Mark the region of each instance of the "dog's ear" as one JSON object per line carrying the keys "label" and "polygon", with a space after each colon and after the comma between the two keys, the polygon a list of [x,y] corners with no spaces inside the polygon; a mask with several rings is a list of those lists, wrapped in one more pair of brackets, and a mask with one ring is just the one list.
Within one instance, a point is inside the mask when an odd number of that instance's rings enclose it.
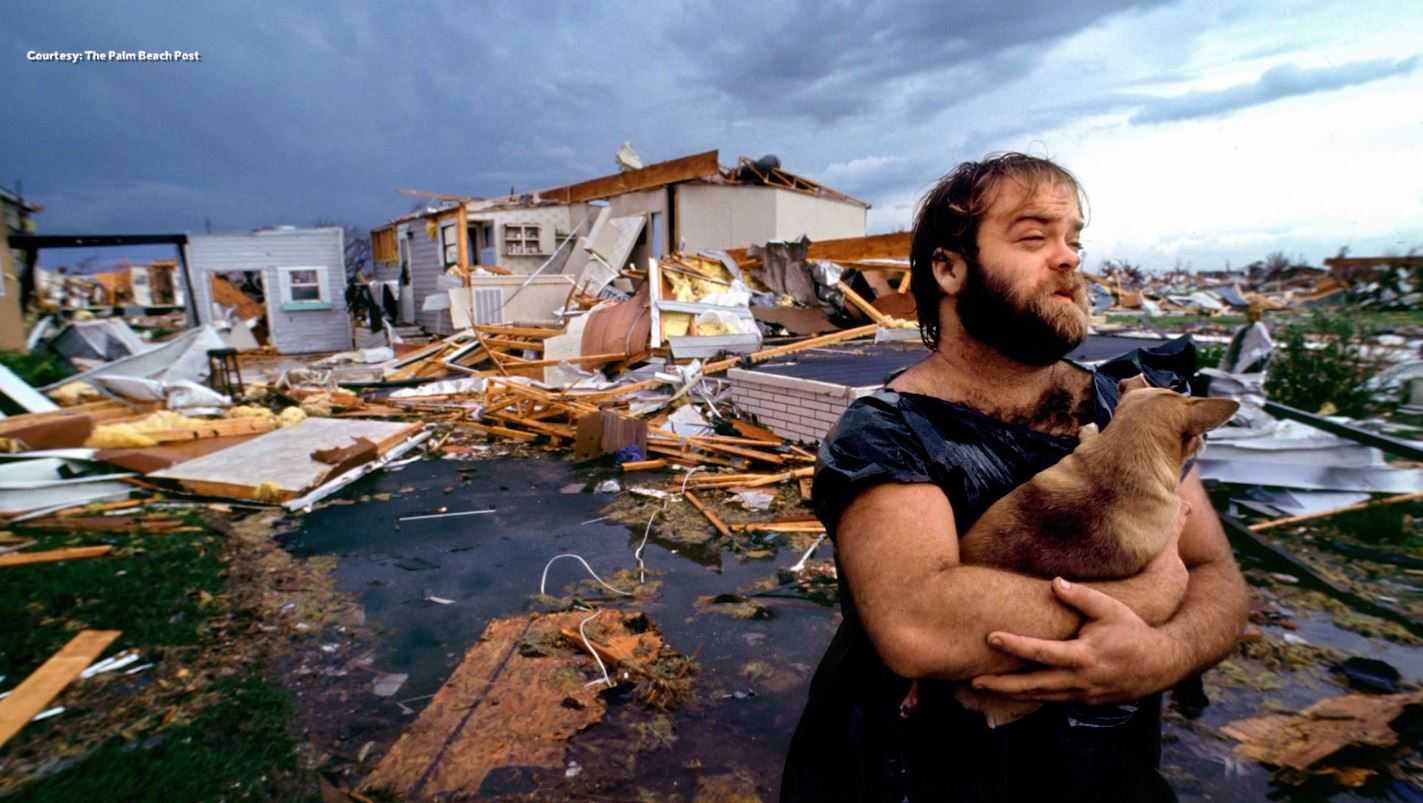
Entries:
{"label": "dog's ear", "polygon": [[1143,389],[1151,387],[1144,374],[1139,374],[1119,381],[1117,388],[1118,390],[1119,398],[1130,391],[1138,389]]}
{"label": "dog's ear", "polygon": [[1221,398],[1188,397],[1188,431],[1194,435],[1201,435],[1227,422],[1239,408],[1239,403],[1233,400]]}

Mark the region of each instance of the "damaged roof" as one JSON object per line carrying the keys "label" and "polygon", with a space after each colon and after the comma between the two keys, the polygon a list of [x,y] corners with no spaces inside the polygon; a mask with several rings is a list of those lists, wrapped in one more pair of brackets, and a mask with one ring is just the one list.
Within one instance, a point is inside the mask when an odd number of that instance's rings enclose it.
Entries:
{"label": "damaged roof", "polygon": [[[769,156],[757,161],[741,155],[734,167],[724,168],[719,163],[719,151],[715,149],[653,164],[640,169],[611,174],[577,183],[483,200],[470,199],[469,211],[487,211],[555,206],[605,199],[625,194],[655,189],[678,183],[700,183],[774,187],[859,206],[868,209],[869,203],[781,168],[778,160]],[[390,219],[384,224],[388,226],[446,213],[458,207],[460,202],[448,202],[438,207],[430,207]]]}

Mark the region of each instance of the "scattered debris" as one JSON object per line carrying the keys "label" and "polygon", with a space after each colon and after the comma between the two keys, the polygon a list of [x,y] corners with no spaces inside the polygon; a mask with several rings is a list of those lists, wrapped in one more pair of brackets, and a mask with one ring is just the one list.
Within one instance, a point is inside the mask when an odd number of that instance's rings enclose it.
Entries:
{"label": "scattered debris", "polygon": [[1397,744],[1400,735],[1390,725],[1407,711],[1423,704],[1423,692],[1382,696],[1348,695],[1324,699],[1297,713],[1275,713],[1232,722],[1221,728],[1223,733],[1241,742],[1236,752],[1251,759],[1296,772],[1283,774],[1282,780],[1298,783],[1313,775],[1332,775],[1338,782],[1352,786],[1361,785],[1376,770],[1351,763],[1343,766],[1331,765],[1329,759],[1347,748],[1388,748]]}

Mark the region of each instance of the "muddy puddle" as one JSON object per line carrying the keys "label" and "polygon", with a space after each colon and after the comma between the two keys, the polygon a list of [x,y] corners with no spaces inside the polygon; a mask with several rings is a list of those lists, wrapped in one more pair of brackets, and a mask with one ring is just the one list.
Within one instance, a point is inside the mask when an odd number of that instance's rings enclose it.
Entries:
{"label": "muddy puddle", "polygon": [[[477,461],[424,461],[371,477],[348,490],[341,501],[305,517],[279,540],[296,555],[336,555],[336,587],[357,597],[375,634],[370,673],[409,675],[397,693],[352,704],[352,727],[398,735],[444,682],[491,619],[545,609],[535,597],[546,563],[557,554],[577,553],[605,578],[638,568],[634,556],[645,529],[600,519],[614,496],[591,490],[612,473],[545,458],[500,458]],[[778,596],[754,596],[758,617],[743,619],[697,607],[697,598],[743,592],[798,560],[800,551],[783,547],[770,558],[746,559],[714,546],[688,546],[655,527],[643,554],[648,579],[661,582],[653,596],[630,603],[617,602],[582,584],[590,577],[575,560],[558,560],[549,571],[548,593],[637,608],[648,614],[672,646],[701,665],[689,702],[667,715],[651,711],[629,698],[615,699],[602,722],[572,739],[564,773],[492,773],[481,792],[490,797],[703,800],[776,799],[783,755],[804,703],[809,679],[839,620],[835,608]],[[1207,677],[1213,703],[1196,719],[1168,715],[1163,764],[1182,800],[1412,800],[1379,784],[1360,790],[1277,787],[1264,767],[1233,756],[1234,743],[1216,733],[1221,724],[1258,713],[1266,703],[1294,709],[1345,691],[1344,681],[1319,660],[1283,670],[1240,657],[1236,667]],[[1344,653],[1388,660],[1412,683],[1423,679],[1423,649],[1371,639],[1337,628],[1327,616],[1301,615],[1294,636]],[[455,517],[411,520],[408,516],[493,511]],[[661,485],[662,478],[634,476],[629,484]],[[1265,628],[1268,641],[1284,638],[1279,628]],[[1253,682],[1268,674],[1279,682]]]}

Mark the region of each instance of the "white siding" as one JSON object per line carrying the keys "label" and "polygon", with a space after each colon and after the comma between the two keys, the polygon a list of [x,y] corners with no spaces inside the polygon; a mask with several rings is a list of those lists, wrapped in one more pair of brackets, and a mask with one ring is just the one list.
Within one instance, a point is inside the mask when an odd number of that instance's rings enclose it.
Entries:
{"label": "white siding", "polygon": [[[351,323],[344,296],[345,285],[343,232],[338,228],[317,229],[300,229],[227,235],[190,235],[187,251],[199,321],[206,323],[212,320],[210,274],[232,271],[261,271],[266,295],[266,313],[271,342],[281,354],[350,350],[352,346]],[[319,268],[325,299],[330,305],[328,309],[282,310],[280,267]]]}
{"label": "white siding", "polygon": [[738,248],[777,239],[776,216],[776,189],[756,186],[731,186],[692,184],[682,184],[677,187],[677,233],[685,250],[692,252],[710,249]]}
{"label": "white siding", "polygon": [[775,234],[773,239],[791,241],[806,236],[815,241],[865,236],[867,210],[860,205],[806,194],[789,190],[775,189]]}
{"label": "white siding", "polygon": [[428,331],[448,333],[452,332],[448,310],[426,312],[422,309],[426,298],[432,294],[445,292],[438,289],[437,283],[444,270],[439,251],[438,232],[435,239],[427,235],[426,219],[419,219],[408,225],[411,235],[408,239],[411,259],[412,287],[414,291],[414,303],[417,323]]}

